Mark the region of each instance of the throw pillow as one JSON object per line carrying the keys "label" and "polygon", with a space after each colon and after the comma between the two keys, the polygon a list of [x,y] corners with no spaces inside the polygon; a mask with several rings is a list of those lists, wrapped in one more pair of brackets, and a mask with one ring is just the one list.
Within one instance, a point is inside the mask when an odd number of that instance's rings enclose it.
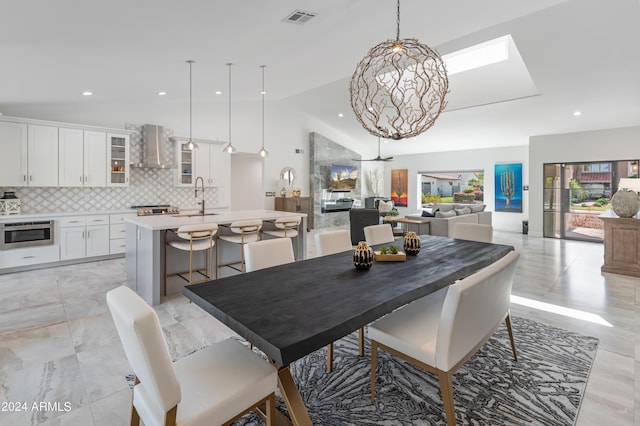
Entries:
{"label": "throw pillow", "polygon": [[379,200],[378,207],[379,212],[389,212],[393,207],[393,201],[389,201]]}
{"label": "throw pillow", "polygon": [[471,209],[468,207],[463,207],[465,208],[455,209],[454,210],[457,216],[469,214],[471,213]]}
{"label": "throw pillow", "polygon": [[456,212],[452,210],[444,212],[445,211],[437,211],[435,214],[435,218],[445,218],[454,217],[456,216]]}
{"label": "throw pillow", "polygon": [[455,206],[454,204],[438,204],[438,209],[443,212],[445,212],[453,210]]}
{"label": "throw pillow", "polygon": [[435,215],[438,211],[439,210],[432,211],[434,212],[429,212],[425,210],[423,210],[421,216],[424,217],[435,217]]}
{"label": "throw pillow", "polygon": [[482,204],[483,205],[477,204],[479,205],[474,205],[470,207],[472,213],[476,213],[483,212],[486,207],[486,205]]}

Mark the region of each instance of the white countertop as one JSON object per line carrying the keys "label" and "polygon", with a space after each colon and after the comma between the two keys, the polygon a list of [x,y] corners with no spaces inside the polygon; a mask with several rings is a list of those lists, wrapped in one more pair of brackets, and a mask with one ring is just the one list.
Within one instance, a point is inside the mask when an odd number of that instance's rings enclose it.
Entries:
{"label": "white countertop", "polygon": [[60,217],[79,216],[115,214],[129,214],[127,213],[136,214],[138,209],[118,209],[120,210],[96,211],[95,210],[89,211],[77,211],[55,212],[23,214],[11,215],[0,215],[0,223],[15,222],[21,222],[29,220],[48,220]]}
{"label": "white countertop", "polygon": [[273,220],[282,217],[301,216],[306,217],[307,215],[303,213],[296,213],[268,210],[243,210],[239,211],[231,211],[201,216],[195,216],[185,217],[185,213],[174,215],[164,215],[138,216],[125,219],[128,222],[152,230],[158,230],[175,229],[183,225],[205,223],[228,224],[235,221],[256,219],[265,220]]}

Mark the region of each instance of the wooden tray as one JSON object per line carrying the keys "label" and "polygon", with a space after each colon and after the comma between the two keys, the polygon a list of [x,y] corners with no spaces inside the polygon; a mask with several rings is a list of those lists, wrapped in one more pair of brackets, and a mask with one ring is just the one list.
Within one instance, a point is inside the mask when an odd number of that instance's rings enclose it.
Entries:
{"label": "wooden tray", "polygon": [[392,253],[385,254],[381,254],[381,252],[379,251],[374,251],[374,257],[376,261],[406,261],[406,253],[401,251],[396,254],[390,254]]}

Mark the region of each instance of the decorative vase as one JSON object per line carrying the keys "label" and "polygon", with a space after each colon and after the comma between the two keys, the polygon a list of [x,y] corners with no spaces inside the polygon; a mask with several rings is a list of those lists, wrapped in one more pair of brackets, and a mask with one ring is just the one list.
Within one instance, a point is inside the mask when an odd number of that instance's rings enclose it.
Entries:
{"label": "decorative vase", "polygon": [[640,209],[640,199],[635,191],[627,189],[620,189],[615,193],[611,199],[612,210],[620,217],[625,218],[630,218],[636,215]]}
{"label": "decorative vase", "polygon": [[286,197],[287,191],[285,187],[282,187],[280,190],[280,196],[282,197]]}
{"label": "decorative vase", "polygon": [[297,188],[292,191],[294,197],[299,198],[301,195],[301,190]]}
{"label": "decorative vase", "polygon": [[21,204],[20,199],[17,198],[14,192],[6,191],[0,199],[0,215],[9,215],[20,214]]}
{"label": "decorative vase", "polygon": [[370,269],[373,263],[374,255],[373,250],[369,247],[365,241],[360,241],[358,245],[353,252],[353,259],[356,269],[361,270],[366,270]]}
{"label": "decorative vase", "polygon": [[404,249],[407,255],[417,255],[420,250],[420,239],[415,232],[411,231],[406,234],[404,238]]}

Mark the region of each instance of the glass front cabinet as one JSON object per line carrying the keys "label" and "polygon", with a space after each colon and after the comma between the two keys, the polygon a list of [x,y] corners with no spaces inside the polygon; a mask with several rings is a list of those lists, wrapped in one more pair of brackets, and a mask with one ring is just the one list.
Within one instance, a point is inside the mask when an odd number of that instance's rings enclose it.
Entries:
{"label": "glass front cabinet", "polygon": [[109,133],[107,136],[107,147],[109,170],[108,175],[107,186],[116,187],[129,186],[130,164],[130,139],[129,135],[121,134],[115,134]]}
{"label": "glass front cabinet", "polygon": [[176,182],[177,186],[192,186],[194,182],[194,152],[186,148],[187,141],[179,140],[174,140],[176,145],[178,170],[177,171],[177,178]]}

